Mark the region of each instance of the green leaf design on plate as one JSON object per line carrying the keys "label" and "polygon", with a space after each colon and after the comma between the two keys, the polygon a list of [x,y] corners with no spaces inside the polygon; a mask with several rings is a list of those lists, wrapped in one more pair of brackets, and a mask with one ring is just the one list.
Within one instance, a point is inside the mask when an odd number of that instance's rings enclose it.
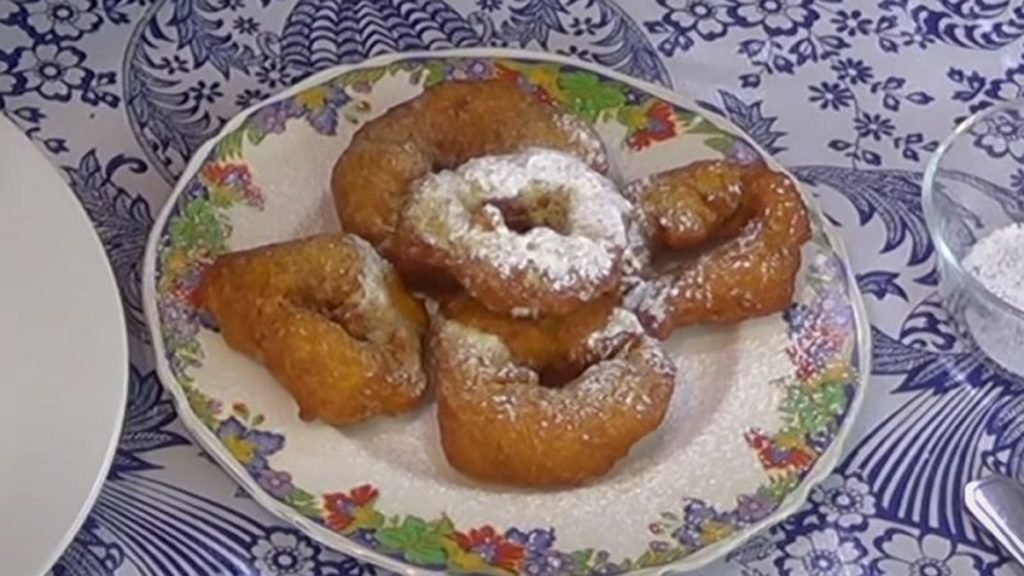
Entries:
{"label": "green leaf design on plate", "polygon": [[193,248],[219,252],[223,250],[224,239],[227,235],[224,230],[224,225],[208,199],[197,199],[185,207],[179,217],[170,223],[170,232],[175,238],[175,244],[189,246]]}
{"label": "green leaf design on plate", "polygon": [[614,112],[626,104],[626,98],[624,94],[613,86],[602,82],[596,75],[586,72],[571,72],[561,75],[559,84],[565,95],[565,100],[568,111],[592,122],[614,116]]}
{"label": "green leaf design on plate", "polygon": [[243,127],[235,130],[228,134],[215,146],[214,153],[214,157],[219,160],[226,160],[241,157],[244,134],[247,128]]}
{"label": "green leaf design on plate", "polygon": [[732,137],[724,136],[717,136],[709,138],[704,141],[705,145],[721,153],[726,153],[732,146],[733,141]]}
{"label": "green leaf design on plate", "polygon": [[285,499],[287,504],[304,516],[311,518],[318,518],[323,515],[314,495],[300,488],[293,488],[288,494]]}
{"label": "green leaf design on plate", "polygon": [[435,566],[445,566],[447,555],[444,548],[444,541],[453,531],[453,525],[447,517],[428,523],[421,519],[408,515],[399,526],[385,527],[380,529],[377,533],[378,540],[387,549],[393,552],[400,553],[408,561],[418,565]]}

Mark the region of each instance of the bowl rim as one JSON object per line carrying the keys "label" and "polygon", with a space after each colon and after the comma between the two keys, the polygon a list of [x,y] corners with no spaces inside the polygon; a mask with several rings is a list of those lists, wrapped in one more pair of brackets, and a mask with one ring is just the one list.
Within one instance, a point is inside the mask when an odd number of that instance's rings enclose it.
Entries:
{"label": "bowl rim", "polygon": [[[967,286],[970,293],[976,295],[988,304],[1003,312],[1010,314],[1019,322],[1024,323],[1024,309],[1017,307],[993,292],[963,266],[962,259],[957,257],[941,232],[939,209],[936,202],[936,181],[940,174],[948,171],[940,168],[940,164],[952,147],[977,124],[995,114],[1010,109],[1024,109],[1024,99],[1016,99],[986,108],[972,114],[960,122],[931,155],[926,165],[921,186],[921,202],[926,227],[941,264],[949,267]],[[939,274],[944,274],[940,269]]]}
{"label": "bowl rim", "polygon": [[552,53],[514,48],[476,47],[387,53],[356,62],[325,68],[242,110],[226,122],[218,133],[196,148],[157,215],[151,228],[143,261],[142,293],[145,315],[149,326],[158,379],[171,396],[180,419],[197,444],[265,511],[294,527],[319,544],[373,565],[407,576],[435,576],[444,572],[413,566],[356,543],[295,513],[291,507],[271,497],[247,474],[242,466],[218,449],[220,441],[194,414],[179,381],[171,371],[166,356],[155,292],[157,253],[166,223],[184,190],[216,145],[259,109],[350,71],[387,65],[406,60],[457,58],[484,58],[556,63],[590,71],[640,89],[665,101],[699,110],[701,115],[729,128],[763,156],[774,159],[782,171],[796,182],[809,207],[819,214],[819,229],[843,264],[847,290],[857,327],[853,355],[858,370],[856,392],[830,445],[817,459],[797,488],[793,490],[772,514],[750,526],[744,533],[704,547],[685,558],[662,565],[626,572],[630,576],[668,576],[682,570],[696,570],[722,558],[754,537],[789,518],[808,502],[812,490],[833,473],[850,446],[855,423],[862,411],[870,383],[873,363],[873,340],[867,311],[851,263],[847,246],[832,224],[820,216],[821,208],[795,176],[731,120],[702,106],[681,90],[652,83],[602,65]]}

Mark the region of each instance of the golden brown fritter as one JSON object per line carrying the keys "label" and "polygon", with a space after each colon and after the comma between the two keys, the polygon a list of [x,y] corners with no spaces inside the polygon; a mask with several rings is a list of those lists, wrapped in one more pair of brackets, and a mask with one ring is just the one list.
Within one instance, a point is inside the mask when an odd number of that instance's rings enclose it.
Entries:
{"label": "golden brown fritter", "polygon": [[320,419],[331,424],[347,424],[383,414],[397,414],[414,408],[425,391],[426,381],[422,365],[420,337],[427,321],[421,305],[409,296],[395,272],[365,241],[353,235],[338,234],[287,242],[219,256],[206,270],[196,296],[198,304],[216,319],[227,345],[260,361],[297,400],[302,420]]}
{"label": "golden brown fritter", "polygon": [[511,352],[498,337],[437,316],[430,333],[431,375],[437,391],[439,426],[443,450],[451,466],[480,481],[531,486],[554,486],[577,485],[607,472],[635,443],[661,424],[671,399],[675,383],[675,367],[654,339],[630,331],[632,336],[562,388],[540,386],[538,373],[516,362]]}
{"label": "golden brown fritter", "polygon": [[715,236],[723,225],[738,211],[743,193],[741,181],[742,168],[734,163],[717,160],[704,160],[663,172],[628,185],[623,192],[634,201],[642,213],[650,239],[656,246],[679,249],[697,246]]}
{"label": "golden brown fritter", "polygon": [[437,271],[417,266],[403,258],[401,247],[387,245],[401,208],[413,182],[426,174],[456,167],[474,157],[517,152],[537,146],[576,154],[596,167],[603,168],[607,160],[600,140],[589,126],[549,105],[538,102],[509,80],[448,81],[428,88],[421,95],[389,110],[360,129],[333,169],[331,183],[336,209],[343,228],[366,239],[390,259],[407,279],[438,283]]}
{"label": "golden brown fritter", "polygon": [[666,338],[674,328],[697,323],[731,323],[784,310],[792,301],[795,279],[800,267],[802,245],[812,236],[806,207],[794,183],[785,175],[762,166],[745,170],[742,180],[744,191],[742,210],[748,218],[734,238],[692,260],[685,261],[641,288],[637,312],[644,325],[659,338]]}

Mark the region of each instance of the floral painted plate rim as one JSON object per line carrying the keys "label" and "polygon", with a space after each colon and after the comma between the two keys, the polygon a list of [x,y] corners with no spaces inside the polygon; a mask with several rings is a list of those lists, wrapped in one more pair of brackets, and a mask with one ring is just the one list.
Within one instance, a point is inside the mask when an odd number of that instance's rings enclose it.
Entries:
{"label": "floral painted plate rim", "polygon": [[[741,138],[763,158],[772,158],[736,125],[679,93],[598,65],[558,55],[514,49],[477,48],[395,53],[374,57],[355,64],[340,65],[314,74],[276,95],[247,108],[227,122],[219,133],[196,150],[158,216],[147,243],[143,273],[143,304],[154,348],[158,378],[170,393],[183,424],[209,455],[244,488],[259,505],[324,545],[394,571],[412,575],[434,575],[439,571],[412,565],[360,544],[301,515],[291,506],[275,498],[258,485],[242,464],[226,452],[220,439],[205,425],[194,411],[184,389],[170,368],[161,331],[162,324],[157,304],[156,287],[158,250],[167,224],[181,195],[219,143],[238,129],[257,110],[327,82],[340,75],[364,69],[389,66],[408,60],[429,60],[477,58],[562,65],[593,73],[623,84],[675,105],[695,111],[721,129]],[[862,404],[871,367],[871,336],[865,328],[867,316],[859,289],[852,279],[847,249],[826,219],[818,218],[821,232],[843,268],[848,298],[853,310],[857,372],[853,396],[829,445],[816,459],[810,469],[770,515],[733,533],[720,541],[709,544],[674,562],[629,572],[633,574],[666,574],[671,571],[699,568],[725,555],[751,536],[783,520],[802,506],[808,499],[811,489],[831,473],[845,447],[851,428]],[[810,197],[804,194],[812,210],[820,214],[820,210]]]}

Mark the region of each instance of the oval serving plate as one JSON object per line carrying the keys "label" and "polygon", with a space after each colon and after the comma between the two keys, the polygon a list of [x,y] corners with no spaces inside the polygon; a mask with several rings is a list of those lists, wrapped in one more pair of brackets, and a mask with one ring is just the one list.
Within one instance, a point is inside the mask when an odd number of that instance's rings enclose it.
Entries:
{"label": "oval serving plate", "polygon": [[421,92],[424,86],[454,78],[504,78],[595,123],[610,152],[612,176],[620,183],[701,158],[763,158],[777,169],[781,168],[723,118],[701,111],[694,102],[664,89],[601,68],[555,56],[505,50],[481,49],[388,56],[319,73],[284,93],[239,115],[194,157],[155,226],[145,259],[145,305],[156,349],[160,377],[175,398],[182,420],[199,441],[262,505],[326,545],[412,575],[442,570],[478,573],[578,574],[693,568],[727,552],[746,536],[792,513],[834,465],[864,390],[870,345],[861,302],[842,248],[805,190],[816,232],[805,250],[794,304],[784,313],[724,328],[679,330],[665,345],[679,365],[679,386],[667,420],[608,475],[587,486],[569,490],[531,491],[476,484],[446,466],[430,402],[411,415],[345,428],[300,422],[293,400],[260,365],[227,348],[216,331],[195,309],[190,296],[205,265],[221,253],[338,229],[329,188],[330,169],[361,124]]}

